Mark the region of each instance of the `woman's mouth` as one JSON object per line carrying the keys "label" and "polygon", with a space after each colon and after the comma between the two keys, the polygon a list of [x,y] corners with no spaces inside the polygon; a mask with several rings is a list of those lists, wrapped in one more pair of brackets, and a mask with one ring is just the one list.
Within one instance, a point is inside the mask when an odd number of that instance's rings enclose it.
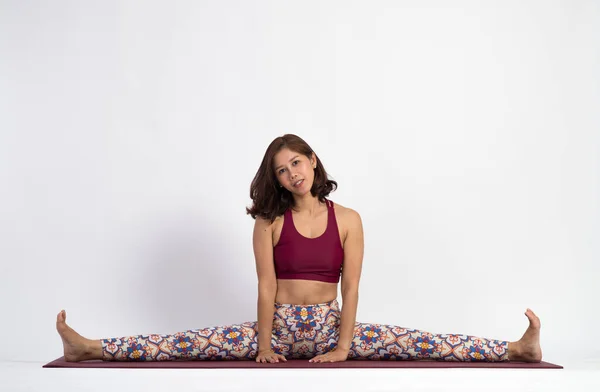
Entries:
{"label": "woman's mouth", "polygon": [[304,180],[300,180],[300,181],[294,184],[293,187],[298,188],[301,186],[302,186]]}

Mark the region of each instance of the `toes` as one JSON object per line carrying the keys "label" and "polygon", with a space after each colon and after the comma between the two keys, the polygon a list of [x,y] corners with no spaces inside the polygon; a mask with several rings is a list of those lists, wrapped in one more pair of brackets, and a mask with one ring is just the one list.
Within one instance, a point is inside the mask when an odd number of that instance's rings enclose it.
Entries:
{"label": "toes", "polygon": [[63,309],[62,311],[58,313],[57,318],[57,324],[65,324],[66,326],[66,313]]}
{"label": "toes", "polygon": [[533,319],[533,320],[538,319],[537,315],[530,309],[528,308],[525,314],[528,318]]}
{"label": "toes", "polygon": [[541,322],[539,318],[532,310],[528,308],[526,313],[525,314],[528,318],[530,322],[530,326],[531,326],[534,328],[540,328],[541,324]]}

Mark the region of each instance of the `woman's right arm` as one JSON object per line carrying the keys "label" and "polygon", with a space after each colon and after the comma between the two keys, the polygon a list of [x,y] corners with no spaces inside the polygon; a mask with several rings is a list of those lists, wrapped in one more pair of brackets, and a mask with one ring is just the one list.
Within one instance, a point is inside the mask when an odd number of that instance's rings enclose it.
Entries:
{"label": "woman's right arm", "polygon": [[273,259],[272,223],[260,217],[256,217],[253,236],[253,245],[256,262],[256,267],[258,279],[258,299],[257,303],[258,323],[258,338],[259,352],[271,350],[271,337],[273,325],[273,318],[275,309],[274,305],[277,291],[277,284]]}

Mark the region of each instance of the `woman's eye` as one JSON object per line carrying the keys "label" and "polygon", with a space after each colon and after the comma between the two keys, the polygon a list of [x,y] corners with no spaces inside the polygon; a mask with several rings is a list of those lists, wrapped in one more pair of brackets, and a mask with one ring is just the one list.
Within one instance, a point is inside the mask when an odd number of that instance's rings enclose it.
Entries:
{"label": "woman's eye", "polygon": [[[286,169],[280,169],[278,173],[280,174]],[[295,164],[300,161],[298,160],[296,160],[292,163]]]}

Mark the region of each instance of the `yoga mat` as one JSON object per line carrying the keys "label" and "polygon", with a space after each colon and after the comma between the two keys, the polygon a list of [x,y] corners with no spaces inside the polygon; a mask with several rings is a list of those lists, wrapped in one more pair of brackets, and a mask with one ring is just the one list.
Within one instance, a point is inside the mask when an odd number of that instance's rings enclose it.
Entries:
{"label": "yoga mat", "polygon": [[286,362],[272,363],[259,363],[253,360],[186,360],[164,361],[130,361],[126,362],[93,360],[77,362],[66,362],[63,356],[43,366],[43,368],[173,368],[308,368],[312,369],[329,368],[516,368],[539,369],[563,369],[563,366],[546,362],[532,363],[514,361],[502,362],[469,362],[430,360],[348,360],[342,362],[324,363],[311,363],[306,359],[290,359]]}

